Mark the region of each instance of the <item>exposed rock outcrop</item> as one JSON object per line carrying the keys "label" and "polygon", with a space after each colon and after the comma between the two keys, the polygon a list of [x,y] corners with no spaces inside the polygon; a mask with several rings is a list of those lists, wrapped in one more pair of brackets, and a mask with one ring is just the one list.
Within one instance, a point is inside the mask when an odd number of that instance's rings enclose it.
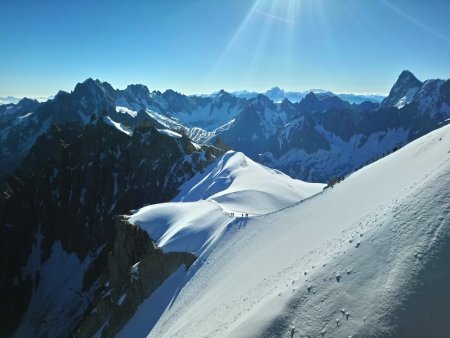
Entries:
{"label": "exposed rock outcrop", "polygon": [[[0,300],[0,337],[10,336],[18,328],[27,327],[27,333],[37,337],[57,337],[77,324],[85,307],[89,306],[97,288],[102,287],[97,282],[100,275],[106,267],[115,236],[114,217],[148,204],[167,202],[176,195],[178,187],[211,162],[221,151],[212,147],[200,147],[193,144],[186,136],[172,137],[162,133],[150,125],[137,127],[131,136],[105,123],[101,117],[86,126],[75,122],[52,126],[47,133],[40,137],[14,175],[7,178],[0,201]],[[73,291],[67,292],[64,280],[50,281],[43,271],[48,261],[56,261],[58,256],[70,257],[75,264],[83,281],[82,286],[70,286]],[[68,297],[60,307],[66,309],[64,316],[50,315],[50,310],[57,312],[53,303],[30,311],[30,303],[40,303],[38,294],[46,299],[44,290],[47,286]],[[51,269],[60,269],[62,262]],[[40,318],[36,322],[31,318]]]}
{"label": "exposed rock outcrop", "polygon": [[86,312],[85,316],[74,333],[74,337],[91,337],[98,332],[101,333],[101,337],[113,337],[134,313],[143,300],[150,296],[162,283],[168,277],[182,265],[189,267],[197,258],[191,253],[170,253],[164,254],[153,243],[145,231],[134,225],[128,223],[125,217],[117,217],[116,222],[116,233],[112,251],[108,253],[107,267],[98,280],[101,286],[97,291],[96,297]]}

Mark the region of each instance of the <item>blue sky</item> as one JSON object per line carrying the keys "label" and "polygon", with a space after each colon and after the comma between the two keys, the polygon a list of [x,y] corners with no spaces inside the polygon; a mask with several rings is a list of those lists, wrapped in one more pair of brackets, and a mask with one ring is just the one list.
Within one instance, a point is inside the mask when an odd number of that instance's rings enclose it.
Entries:
{"label": "blue sky", "polygon": [[60,89],[71,91],[75,85],[89,77],[98,78],[120,89],[131,83],[142,83],[153,89],[162,90],[170,88],[189,94],[211,92],[223,88],[229,91],[243,89],[263,91],[276,85],[289,90],[322,88],[340,92],[387,92],[402,70],[409,69],[421,79],[450,77],[450,0],[211,0],[83,1],[32,1],[18,0],[0,2],[0,96],[41,96],[54,94]]}

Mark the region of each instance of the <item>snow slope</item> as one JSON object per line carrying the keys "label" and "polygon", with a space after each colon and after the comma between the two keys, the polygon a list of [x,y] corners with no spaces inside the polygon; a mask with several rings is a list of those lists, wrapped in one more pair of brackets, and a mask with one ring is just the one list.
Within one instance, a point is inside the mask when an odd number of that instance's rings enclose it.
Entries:
{"label": "snow slope", "polygon": [[[450,315],[450,291],[448,287],[450,247],[450,126],[446,126],[411,143],[395,153],[355,173],[333,188],[304,201],[268,215],[250,218],[244,228],[232,222],[203,263],[194,264],[188,272],[191,277],[181,290],[166,289],[173,297],[170,304],[161,304],[155,300],[144,303],[119,336],[182,337],[346,337],[446,337],[450,331],[448,319]],[[145,324],[145,317],[151,317],[155,308],[161,311],[161,305],[168,305],[153,330]]]}
{"label": "snow slope", "polygon": [[109,125],[130,136],[132,135],[132,130],[129,128],[120,123],[113,121],[109,116],[105,116],[107,117],[104,117],[104,122]]}
{"label": "snow slope", "polygon": [[324,184],[316,183],[307,183],[299,180],[295,180],[277,170],[270,169],[250,159],[240,152],[229,151],[217,161],[209,166],[204,173],[198,174],[182,186],[178,195],[173,201],[188,202],[208,199],[217,202],[227,211],[238,213],[249,213],[253,215],[258,215],[274,211],[287,206],[296,201],[302,200],[320,192],[324,188]]}
{"label": "snow slope", "polygon": [[138,225],[148,232],[150,236],[164,252],[193,252],[198,258],[188,271],[179,270],[170,278],[149,298],[141,305],[136,313],[118,335],[118,337],[136,337],[145,336],[152,328],[166,308],[172,304],[178,293],[202,267],[215,247],[231,228],[244,228],[249,220],[256,215],[268,213],[287,206],[316,194],[323,190],[324,184],[307,183],[293,179],[275,170],[269,169],[251,160],[241,153],[229,151],[182,186],[179,193],[172,202],[144,207],[128,218],[129,222]]}
{"label": "snow slope", "polygon": [[36,237],[37,241],[28,260],[28,264],[23,270],[23,275],[34,279],[39,278],[39,282],[33,292],[28,308],[22,319],[18,329],[12,337],[60,337],[72,329],[71,324],[76,319],[81,317],[86,309],[89,301],[93,298],[95,290],[79,291],[83,289],[83,278],[94,256],[88,256],[81,263],[75,254],[65,252],[58,241],[53,245],[51,256],[42,264],[39,257],[42,255],[41,244],[43,237],[40,231]]}
{"label": "snow slope", "polygon": [[182,186],[178,195],[174,198],[173,202],[147,206],[139,210],[129,218],[129,222],[137,224],[147,231],[152,239],[166,252],[192,252],[199,256],[223,234],[229,224],[237,218],[242,221],[244,215],[252,216],[268,213],[282,208],[309,197],[323,190],[324,184],[307,183],[293,179],[278,171],[267,168],[251,160],[241,153],[229,151]]}

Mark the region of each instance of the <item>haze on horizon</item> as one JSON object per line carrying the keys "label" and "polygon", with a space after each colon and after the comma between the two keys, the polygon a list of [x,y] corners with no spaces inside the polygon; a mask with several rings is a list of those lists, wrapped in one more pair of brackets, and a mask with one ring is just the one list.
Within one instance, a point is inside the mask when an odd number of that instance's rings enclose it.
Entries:
{"label": "haze on horizon", "polygon": [[3,2],[0,13],[0,96],[37,97],[55,94],[59,89],[71,91],[77,83],[90,77],[109,82],[116,88],[123,88],[132,83],[143,83],[153,90],[173,89],[188,94],[208,93],[222,89],[230,91],[246,89],[262,92],[276,85],[287,90],[327,89],[339,93],[387,93],[402,70],[409,69],[421,80],[448,77],[450,53],[450,2],[443,0],[381,0],[373,1],[351,0],[232,0],[222,1],[192,0],[115,2],[103,0],[94,2],[83,0],[72,3],[46,0],[38,2],[29,0],[20,2]]}

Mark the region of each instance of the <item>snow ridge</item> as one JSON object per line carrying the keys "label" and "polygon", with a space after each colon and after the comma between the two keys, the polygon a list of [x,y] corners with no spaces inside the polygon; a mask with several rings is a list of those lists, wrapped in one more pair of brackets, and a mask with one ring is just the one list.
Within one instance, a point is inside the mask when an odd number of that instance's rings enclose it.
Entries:
{"label": "snow ridge", "polygon": [[[442,263],[441,254],[450,242],[450,187],[448,179],[450,170],[450,126],[446,126],[415,141],[396,152],[358,171],[339,184],[301,203],[267,215],[250,218],[244,227],[232,223],[197,272],[183,288],[152,330],[145,333],[152,337],[193,336],[198,337],[228,336],[237,337],[271,337],[290,336],[293,328],[295,336],[397,336],[401,335],[410,336],[445,336],[448,331],[448,306],[439,301],[441,295],[450,296],[445,287],[446,279],[438,276],[450,276],[449,264]],[[430,290],[429,269],[439,269],[440,273],[434,274]],[[424,311],[432,315],[421,318],[421,304],[428,306]],[[420,300],[419,307],[406,305],[415,303],[416,297]],[[138,323],[134,322],[134,330],[139,329]],[[434,301],[427,301],[427,295]]]}

